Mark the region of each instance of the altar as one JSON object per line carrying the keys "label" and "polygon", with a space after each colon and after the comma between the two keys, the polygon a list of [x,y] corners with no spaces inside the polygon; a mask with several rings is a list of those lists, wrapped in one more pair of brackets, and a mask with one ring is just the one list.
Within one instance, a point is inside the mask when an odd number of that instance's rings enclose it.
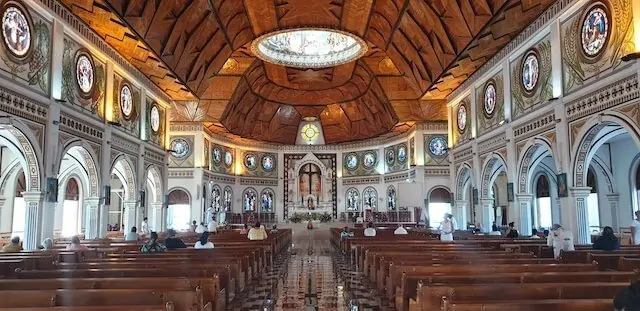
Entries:
{"label": "altar", "polygon": [[300,159],[295,159],[288,168],[287,175],[287,185],[288,193],[286,193],[287,200],[286,204],[289,215],[298,214],[333,214],[334,206],[332,191],[334,183],[332,171],[329,161],[320,159],[310,152]]}

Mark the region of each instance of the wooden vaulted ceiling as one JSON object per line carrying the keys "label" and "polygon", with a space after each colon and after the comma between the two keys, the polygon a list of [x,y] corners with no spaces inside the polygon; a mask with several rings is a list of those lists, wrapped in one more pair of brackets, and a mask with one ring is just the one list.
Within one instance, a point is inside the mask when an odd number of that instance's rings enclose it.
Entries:
{"label": "wooden vaulted ceiling", "polygon": [[[295,142],[299,123],[305,117],[317,117],[321,122],[327,144],[370,138],[408,128],[407,124],[432,120],[446,120],[446,97],[546,9],[554,0],[238,0],[58,0],[68,7],[107,42],[154,82],[175,101],[174,121],[200,121],[216,132],[225,131],[246,138],[290,144]],[[290,68],[263,62],[252,55],[248,47],[254,38],[274,30],[308,26],[333,28],[348,31],[362,37],[370,47],[368,53],[359,60],[331,68],[307,69]]]}

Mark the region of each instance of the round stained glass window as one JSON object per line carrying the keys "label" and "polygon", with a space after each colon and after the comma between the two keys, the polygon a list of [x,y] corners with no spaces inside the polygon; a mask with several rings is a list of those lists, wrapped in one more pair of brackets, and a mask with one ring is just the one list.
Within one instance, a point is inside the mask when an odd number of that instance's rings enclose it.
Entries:
{"label": "round stained glass window", "polygon": [[155,104],[153,104],[150,111],[150,124],[151,130],[155,133],[159,132],[160,126],[160,114],[158,106]]}
{"label": "round stained glass window", "polygon": [[457,126],[460,133],[464,133],[466,129],[467,113],[466,105],[464,104],[460,104],[457,111]]}
{"label": "round stained glass window", "polygon": [[447,142],[445,138],[443,137],[435,137],[430,140],[429,145],[428,143],[430,153],[434,156],[439,157],[445,156],[447,152]]}
{"label": "round stained glass window", "polygon": [[346,156],[346,166],[349,170],[353,170],[357,168],[358,164],[358,158],[356,154],[355,153],[351,153]]}
{"label": "round stained glass window", "polygon": [[522,63],[521,76],[522,74],[521,80],[522,86],[526,94],[527,93],[532,93],[536,88],[538,83],[540,70],[539,66],[539,62],[537,53],[533,49],[525,54]]}
{"label": "round stained glass window", "polygon": [[261,164],[263,169],[266,171],[271,171],[274,167],[274,165],[275,161],[273,156],[269,154],[267,154],[262,157],[262,159]]}
{"label": "round stained glass window", "polygon": [[484,112],[487,117],[492,117],[495,111],[496,106],[497,96],[495,85],[493,82],[489,82],[486,86],[484,92]]}
{"label": "round stained glass window", "polygon": [[213,149],[213,157],[212,155],[213,161],[214,163],[218,164],[222,162],[222,151],[221,149],[216,147],[216,148]]}
{"label": "round stained glass window", "polygon": [[401,146],[398,150],[398,157],[397,155],[398,160],[400,163],[404,163],[406,160],[407,159],[406,154],[406,148],[405,146]]}
{"label": "round stained glass window", "polygon": [[232,165],[233,161],[233,156],[231,152],[230,151],[226,151],[225,154],[225,164],[228,168],[229,167]]}
{"label": "round stained glass window", "polygon": [[123,84],[120,91],[120,105],[121,111],[125,119],[128,120],[131,118],[133,111],[133,96],[132,91],[129,85],[127,84]]}
{"label": "round stained glass window", "polygon": [[246,167],[250,170],[257,168],[257,160],[255,155],[251,153],[250,153],[246,155],[245,154],[244,162]]}
{"label": "round stained glass window", "polygon": [[376,156],[374,152],[366,152],[364,155],[363,160],[363,164],[365,168],[371,168],[375,166],[376,162]]}
{"label": "round stained glass window", "polygon": [[32,46],[32,24],[30,19],[23,8],[17,3],[13,1],[9,1],[4,4],[3,10],[2,21],[3,29],[2,33],[4,46],[9,51],[9,55],[19,60],[23,60],[27,58]]}
{"label": "round stained glass window", "polygon": [[251,46],[252,52],[259,58],[265,61],[290,67],[305,68],[317,68],[330,67],[346,63],[357,59],[366,53],[368,48],[364,40],[350,33],[332,29],[316,28],[298,28],[278,31],[266,34],[254,40]]}
{"label": "round stained glass window", "polygon": [[388,165],[393,165],[395,161],[395,151],[392,149],[391,149],[387,151],[386,156],[386,161]]}
{"label": "round stained glass window", "polygon": [[313,124],[307,124],[302,127],[301,134],[304,139],[308,142],[310,143],[314,141],[319,135],[319,131],[317,127]]}
{"label": "round stained glass window", "polygon": [[92,92],[94,87],[95,75],[94,65],[88,53],[84,51],[79,51],[76,56],[76,64],[75,68],[76,72],[76,84],[82,97],[86,98],[90,96]]}
{"label": "round stained glass window", "polygon": [[178,159],[182,159],[188,156],[189,154],[190,148],[189,144],[185,139],[181,138],[177,138],[173,140],[172,140],[170,145],[171,149],[171,154],[174,158]]}
{"label": "round stained glass window", "polygon": [[583,19],[581,33],[581,42],[582,50],[587,59],[594,59],[603,52],[608,40],[610,33],[610,29],[608,13],[606,6],[601,3],[596,3],[589,8]]}

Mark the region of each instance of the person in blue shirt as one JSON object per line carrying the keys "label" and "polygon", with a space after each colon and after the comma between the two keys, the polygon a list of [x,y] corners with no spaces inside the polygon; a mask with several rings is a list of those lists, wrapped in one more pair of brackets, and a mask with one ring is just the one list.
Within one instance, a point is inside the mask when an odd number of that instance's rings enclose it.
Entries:
{"label": "person in blue shirt", "polygon": [[597,238],[593,245],[593,250],[600,250],[611,251],[615,250],[620,249],[620,243],[613,230],[611,226],[605,226],[602,232],[602,235]]}

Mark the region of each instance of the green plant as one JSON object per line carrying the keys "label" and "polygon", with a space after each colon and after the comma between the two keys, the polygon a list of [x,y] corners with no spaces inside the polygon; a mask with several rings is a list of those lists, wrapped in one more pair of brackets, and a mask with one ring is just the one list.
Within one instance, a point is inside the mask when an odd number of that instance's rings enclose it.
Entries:
{"label": "green plant", "polygon": [[332,220],[332,216],[328,213],[323,213],[323,214],[319,216],[320,221],[323,222],[330,222]]}
{"label": "green plant", "polygon": [[289,216],[289,220],[294,223],[299,223],[303,220],[301,216],[299,214],[295,213],[290,217]]}

